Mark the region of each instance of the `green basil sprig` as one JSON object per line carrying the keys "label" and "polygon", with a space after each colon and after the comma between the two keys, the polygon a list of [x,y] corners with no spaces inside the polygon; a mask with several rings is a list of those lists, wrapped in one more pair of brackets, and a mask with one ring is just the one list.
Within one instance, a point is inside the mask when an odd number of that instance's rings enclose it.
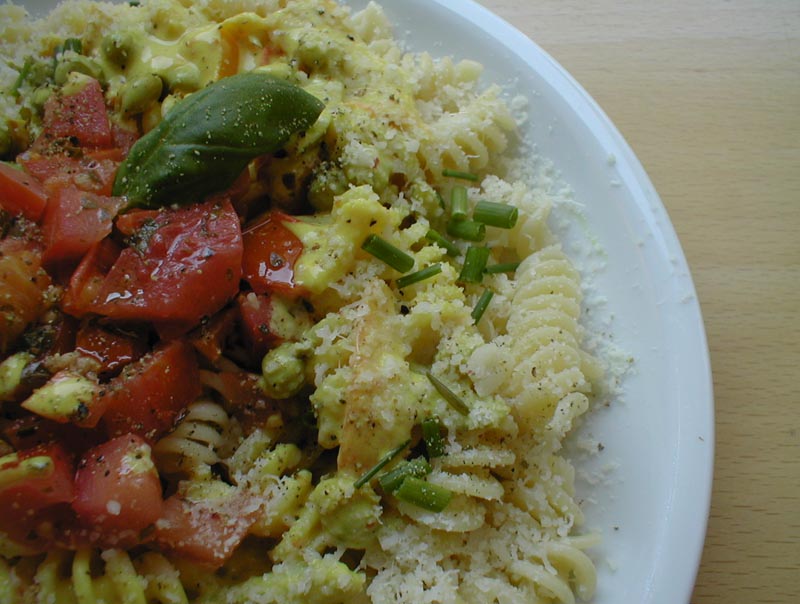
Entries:
{"label": "green basil sprig", "polygon": [[172,204],[188,204],[229,187],[242,172],[250,160],[259,155],[279,150],[293,134],[307,129],[315,123],[323,108],[322,102],[295,85],[262,73],[250,72],[224,78],[189,96],[171,109],[158,126],[137,141],[117,171],[112,194],[127,197],[127,208],[136,207],[156,208]]}

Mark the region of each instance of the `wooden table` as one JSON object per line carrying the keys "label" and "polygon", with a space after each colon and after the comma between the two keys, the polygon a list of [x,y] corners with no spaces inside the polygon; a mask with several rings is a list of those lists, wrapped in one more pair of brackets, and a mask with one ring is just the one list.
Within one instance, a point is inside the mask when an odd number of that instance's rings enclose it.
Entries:
{"label": "wooden table", "polygon": [[664,201],[686,253],[703,309],[713,366],[716,406],[716,457],[712,507],[703,557],[692,600],[693,604],[800,603],[800,270],[800,0],[682,0],[631,2],[616,0],[481,0],[482,4],[521,29],[565,67],[598,102],[633,147]]}

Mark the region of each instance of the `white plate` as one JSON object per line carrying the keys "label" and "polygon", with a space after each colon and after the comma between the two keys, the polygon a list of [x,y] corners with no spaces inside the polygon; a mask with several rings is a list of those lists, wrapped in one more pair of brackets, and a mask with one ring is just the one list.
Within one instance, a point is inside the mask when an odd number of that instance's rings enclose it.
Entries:
{"label": "white plate", "polygon": [[[603,452],[585,464],[589,472],[615,466],[601,484],[581,489],[587,503],[587,525],[604,533],[604,544],[595,551],[600,576],[595,604],[675,604],[689,601],[702,550],[709,507],[713,464],[713,398],[710,366],[702,317],[688,266],[665,209],[637,158],[602,110],[561,66],[522,33],[471,0],[385,0],[381,2],[400,36],[414,50],[477,60],[485,65],[485,80],[495,82],[531,99],[531,118],[525,133],[543,156],[550,159],[582,208],[586,221],[568,234],[574,245],[589,232],[603,250],[605,268],[590,275],[594,286],[606,299],[603,310],[611,317],[614,342],[635,358],[634,370],[624,382],[623,402],[594,414],[583,429],[604,444]],[[351,0],[352,6],[363,6],[367,2]]]}
{"label": "white plate", "polygon": [[[701,554],[710,500],[713,462],[713,399],[711,375],[702,317],[687,264],[667,213],[637,158],[605,114],[575,80],[546,53],[516,29],[471,0],[381,0],[399,35],[414,50],[477,60],[485,65],[485,78],[531,99],[531,117],[524,135],[552,162],[582,208],[585,224],[576,224],[567,234],[574,250],[586,251],[580,244],[589,233],[602,250],[603,270],[591,271],[592,286],[606,298],[602,310],[613,319],[610,326],[615,344],[635,358],[634,372],[624,382],[623,402],[594,414],[583,430],[605,445],[601,454],[583,463],[587,472],[604,471],[607,466],[616,467],[600,485],[583,485],[581,494],[587,501],[587,527],[603,532],[604,542],[594,553],[600,573],[596,604],[676,604],[689,601]],[[29,0],[22,3],[38,16],[55,4],[50,0]],[[355,8],[363,7],[367,0],[349,0]]]}

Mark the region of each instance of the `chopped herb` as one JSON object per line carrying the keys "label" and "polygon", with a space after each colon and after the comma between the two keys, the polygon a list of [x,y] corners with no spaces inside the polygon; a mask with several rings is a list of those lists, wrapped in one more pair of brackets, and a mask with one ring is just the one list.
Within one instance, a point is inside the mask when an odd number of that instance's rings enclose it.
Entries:
{"label": "chopped herb", "polygon": [[449,220],[447,226],[447,233],[452,236],[458,238],[476,242],[481,241],[485,238],[485,224],[470,220]]}
{"label": "chopped herb", "polygon": [[520,262],[513,262],[509,263],[500,263],[488,266],[485,269],[485,273],[490,274],[507,273],[516,271],[520,264]]}
{"label": "chopped herb", "polygon": [[449,256],[458,256],[460,252],[459,248],[454,244],[445,238],[434,229],[429,229],[426,235],[426,238],[446,251]]}
{"label": "chopped herb", "polygon": [[358,489],[367,483],[384,467],[407,447],[410,442],[410,439],[404,442],[400,445],[391,450],[385,455],[369,470],[354,482],[354,488]]}
{"label": "chopped herb", "polygon": [[450,214],[451,220],[458,221],[464,220],[467,218],[468,210],[468,200],[466,187],[459,185],[452,187],[451,194],[451,201]]}
{"label": "chopped herb", "polygon": [[411,476],[419,478],[424,476],[430,473],[432,469],[429,463],[424,458],[420,457],[409,461],[402,461],[397,467],[383,475],[379,478],[379,482],[383,490],[387,492],[394,492],[401,484],[406,477]]}
{"label": "chopped herb", "polygon": [[507,204],[487,201],[479,201],[476,205],[473,212],[473,219],[478,222],[491,226],[508,229],[512,228],[516,224],[518,217],[518,208]]}
{"label": "chopped herb", "polygon": [[486,289],[481,295],[471,313],[473,319],[475,324],[479,322],[492,299],[495,293],[492,290]]}
{"label": "chopped herb", "polygon": [[414,258],[394,246],[378,235],[372,234],[366,238],[361,247],[366,251],[393,268],[402,273],[408,272],[414,266]]}
{"label": "chopped herb", "polygon": [[484,246],[469,246],[466,252],[464,263],[459,276],[459,281],[466,283],[480,283],[483,277],[483,273],[490,254],[489,248]]}
{"label": "chopped herb", "polygon": [[429,380],[441,396],[459,413],[463,415],[469,415],[469,408],[459,396],[452,391],[449,387],[436,377],[428,370],[426,374]]}
{"label": "chopped herb", "polygon": [[445,444],[441,433],[442,429],[441,420],[437,417],[433,417],[423,420],[421,426],[423,438],[429,458],[439,457],[445,454]]}
{"label": "chopped herb", "polygon": [[473,173],[462,171],[455,170],[451,169],[443,169],[442,176],[456,178],[477,182],[479,179],[478,175]]}
{"label": "chopped herb", "polygon": [[452,492],[440,486],[432,484],[419,478],[407,475],[394,493],[401,500],[433,512],[441,512],[447,507],[453,496]]}
{"label": "chopped herb", "polygon": [[397,285],[400,289],[427,279],[441,273],[442,269],[441,264],[437,263],[438,264],[431,265],[413,273],[408,274],[396,280]]}

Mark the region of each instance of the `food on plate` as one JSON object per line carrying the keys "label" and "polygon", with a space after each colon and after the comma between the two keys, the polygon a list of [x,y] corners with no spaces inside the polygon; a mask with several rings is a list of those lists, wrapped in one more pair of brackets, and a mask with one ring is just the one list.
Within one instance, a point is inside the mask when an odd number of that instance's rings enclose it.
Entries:
{"label": "food on plate", "polygon": [[77,0],[35,21],[16,5],[0,6],[0,154],[0,568],[2,601],[271,602],[568,602],[592,598],[596,570],[587,552],[597,537],[582,531],[572,466],[561,453],[563,440],[586,410],[602,379],[602,364],[587,351],[581,321],[581,279],[548,224],[551,201],[524,172],[517,132],[518,109],[497,86],[484,84],[479,63],[404,51],[382,9],[373,3],[358,11],[328,0],[155,1],[107,4]]}

